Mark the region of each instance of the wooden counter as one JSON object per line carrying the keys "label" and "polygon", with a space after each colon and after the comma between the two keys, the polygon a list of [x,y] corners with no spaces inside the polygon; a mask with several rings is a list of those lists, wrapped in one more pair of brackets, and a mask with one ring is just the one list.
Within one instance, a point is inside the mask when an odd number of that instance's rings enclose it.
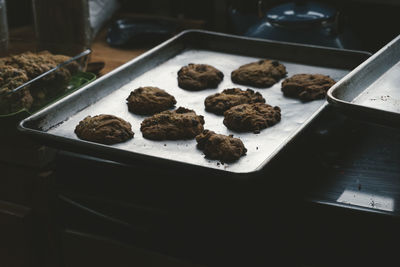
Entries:
{"label": "wooden counter", "polygon": [[[95,62],[102,61],[106,64],[104,68],[101,72],[101,76],[134,58],[143,53],[148,49],[126,49],[114,48],[108,45],[106,41],[106,36],[107,30],[105,27],[97,36],[93,42],[91,47],[92,51],[90,58],[90,62]],[[27,51],[34,51],[36,47],[34,32],[33,26],[27,26],[19,28],[13,29],[10,32],[10,36],[9,53],[14,54],[21,53]]]}

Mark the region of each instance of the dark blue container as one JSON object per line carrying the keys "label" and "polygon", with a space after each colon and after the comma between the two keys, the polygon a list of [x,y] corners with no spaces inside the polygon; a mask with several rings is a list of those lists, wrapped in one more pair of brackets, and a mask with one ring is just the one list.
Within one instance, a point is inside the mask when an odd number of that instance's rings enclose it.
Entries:
{"label": "dark blue container", "polygon": [[282,41],[341,48],[354,49],[357,48],[356,41],[348,30],[343,29],[340,33],[338,29],[338,11],[334,8],[317,2],[305,1],[296,1],[277,6],[268,10],[260,22],[253,25],[244,33],[245,36]]}

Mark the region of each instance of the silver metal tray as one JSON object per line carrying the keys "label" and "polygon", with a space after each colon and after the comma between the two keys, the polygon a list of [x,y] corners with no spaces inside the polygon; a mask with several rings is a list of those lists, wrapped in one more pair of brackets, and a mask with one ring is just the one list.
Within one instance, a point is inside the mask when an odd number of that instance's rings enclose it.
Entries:
{"label": "silver metal tray", "polygon": [[394,39],[373,55],[344,78],[334,85],[328,92],[328,101],[333,105],[352,115],[355,115],[362,119],[393,126],[400,127],[400,35]]}
{"label": "silver metal tray", "polygon": [[[222,124],[223,117],[204,111],[204,99],[209,95],[232,87],[247,88],[231,82],[230,75],[231,71],[244,64],[264,58],[277,59],[286,66],[289,76],[298,73],[319,73],[328,75],[337,81],[366,59],[369,54],[361,52],[340,50],[254,39],[203,31],[194,30],[183,32],[122,66],[54,105],[20,122],[19,129],[28,134],[33,135],[54,146],[116,161],[134,164],[141,160],[152,163],[161,162],[171,165],[194,167],[219,172],[242,175],[254,173],[262,169],[312,120],[327,103],[325,100],[303,103],[297,100],[284,97],[280,89],[280,82],[267,89],[252,88],[261,93],[269,104],[280,106],[282,111],[282,121],[269,129],[262,130],[260,134],[231,132]],[[232,134],[242,140],[248,150],[247,155],[233,164],[222,164],[218,161],[206,159],[201,151],[197,149],[195,140],[172,141],[153,141],[144,139],[140,131],[140,124],[145,117],[128,112],[126,100],[130,92],[141,86],[156,86],[164,89],[177,98],[177,107],[181,106],[193,109],[205,118],[205,128],[224,134]],[[135,133],[134,139],[123,143],[110,146],[79,140],[74,133],[74,129],[78,122],[88,115],[96,115],[103,113],[116,115],[130,122]],[[187,91],[179,88],[177,82],[177,73],[180,68],[189,63],[206,63],[214,66],[224,73],[224,79],[217,89],[211,89],[195,92]]]}

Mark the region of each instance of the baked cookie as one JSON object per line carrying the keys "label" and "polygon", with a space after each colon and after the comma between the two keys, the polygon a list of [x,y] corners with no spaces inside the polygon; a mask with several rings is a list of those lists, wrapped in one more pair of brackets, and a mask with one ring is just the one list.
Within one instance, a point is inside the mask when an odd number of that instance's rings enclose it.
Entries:
{"label": "baked cookie", "polygon": [[219,160],[223,162],[233,162],[237,160],[242,156],[246,154],[247,150],[241,140],[232,136],[234,135],[225,136],[227,135],[217,134],[213,131],[205,130],[202,133],[196,136],[197,146],[200,150],[202,150],[207,158]]}
{"label": "baked cookie", "polygon": [[197,114],[192,110],[180,107],[176,110],[172,111],[169,110],[161,112],[143,120],[140,130],[142,131],[143,137],[148,139],[155,140],[168,140],[191,139],[203,131],[204,120],[203,116]]}
{"label": "baked cookie", "polygon": [[234,83],[252,86],[262,88],[269,87],[278,82],[282,78],[286,76],[286,69],[284,65],[275,60],[268,60],[260,60],[259,61],[243,65],[238,68],[231,73],[231,78]]}
{"label": "baked cookie", "polygon": [[291,97],[298,98],[304,101],[311,101],[317,99],[321,99],[325,97],[328,90],[331,86],[335,84],[334,80],[328,76],[319,74],[296,74],[289,78],[285,79],[282,83],[282,87],[281,89],[285,96]]}
{"label": "baked cookie", "polygon": [[129,97],[127,99],[128,110],[136,114],[143,115],[152,115],[159,112],[166,110],[173,107],[177,103],[174,97],[163,90],[156,87],[139,87],[130,93]]}
{"label": "baked cookie", "polygon": [[94,142],[105,144],[113,144],[123,142],[133,138],[134,133],[131,129],[131,124],[128,122],[118,117],[112,115],[102,114],[92,117],[88,116],[81,121],[79,123],[76,127],[75,130],[76,135],[81,139]]}
{"label": "baked cookie", "polygon": [[222,115],[225,111],[234,106],[242,104],[247,104],[260,102],[261,103],[265,103],[265,100],[261,94],[250,89],[248,89],[245,91],[238,88],[232,88],[230,89],[226,89],[221,92],[223,93],[218,93],[208,96],[205,100],[205,109],[210,112],[214,113],[218,115]]}
{"label": "baked cookie", "polygon": [[196,91],[208,88],[216,88],[223,79],[224,76],[222,72],[212,66],[205,64],[193,64],[191,63],[186,66],[182,67],[178,72],[178,83],[179,87],[185,89],[189,90]]}
{"label": "baked cookie", "polygon": [[223,122],[226,127],[230,129],[235,131],[242,132],[252,131],[255,133],[259,133],[263,129],[274,125],[280,121],[281,117],[280,108],[276,106],[274,107],[264,103],[254,103],[252,104],[244,104],[235,106],[224,112],[224,118]]}

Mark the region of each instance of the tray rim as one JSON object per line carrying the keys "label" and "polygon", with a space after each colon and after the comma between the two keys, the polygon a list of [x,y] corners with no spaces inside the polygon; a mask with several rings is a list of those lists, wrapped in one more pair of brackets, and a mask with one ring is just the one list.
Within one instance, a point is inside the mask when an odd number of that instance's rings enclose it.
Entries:
{"label": "tray rim", "polygon": [[[329,103],[326,101],[297,129],[284,141],[267,157],[262,162],[257,168],[249,172],[236,172],[228,170],[205,167],[190,163],[186,163],[170,159],[146,155],[132,151],[126,151],[113,147],[101,144],[90,142],[83,140],[76,140],[61,136],[59,136],[27,127],[25,126],[31,121],[38,118],[44,113],[59,103],[55,103],[21,121],[18,125],[18,130],[26,134],[30,135],[48,143],[56,143],[61,140],[65,144],[61,145],[59,144],[55,147],[68,147],[66,150],[75,152],[74,148],[69,147],[68,145],[74,145],[81,148],[88,149],[83,153],[98,157],[99,155],[94,153],[102,149],[111,152],[111,154],[116,154],[119,152],[139,155],[140,159],[147,158],[154,160],[158,162],[162,162],[170,166],[175,165],[195,168],[199,170],[208,171],[222,175],[228,175],[240,178],[252,176],[256,175],[262,171],[271,160],[281,153],[286,146],[293,142],[294,138],[310,125],[310,124]],[[346,53],[356,53],[368,57],[370,53],[363,51],[339,49],[313,45],[309,45],[285,42],[256,38],[252,38],[230,34],[201,30],[185,30],[175,36],[156,46],[144,53],[127,62],[82,88],[77,92],[72,93],[61,101],[65,101],[71,98],[85,90],[90,86],[94,86],[128,66],[134,64],[147,57],[156,51],[187,35],[196,34],[221,37],[225,37],[248,41],[248,40],[262,43],[279,44],[295,47],[315,48],[327,51]],[[105,157],[103,158],[115,161],[118,156],[114,157]],[[127,162],[125,159],[118,162]],[[101,153],[103,157],[105,153]],[[133,159],[138,157],[131,157]]]}
{"label": "tray rim", "polygon": [[340,110],[354,117],[364,120],[369,119],[376,123],[383,125],[400,127],[400,113],[380,109],[375,107],[371,107],[355,103],[350,102],[339,98],[335,96],[336,91],[344,84],[345,84],[352,78],[358,75],[360,71],[364,70],[366,68],[376,60],[384,52],[395,43],[400,41],[400,35],[399,35],[385,45],[375,53],[370,56],[367,60],[354,69],[339,81],[330,88],[327,93],[327,99],[330,104]]}

